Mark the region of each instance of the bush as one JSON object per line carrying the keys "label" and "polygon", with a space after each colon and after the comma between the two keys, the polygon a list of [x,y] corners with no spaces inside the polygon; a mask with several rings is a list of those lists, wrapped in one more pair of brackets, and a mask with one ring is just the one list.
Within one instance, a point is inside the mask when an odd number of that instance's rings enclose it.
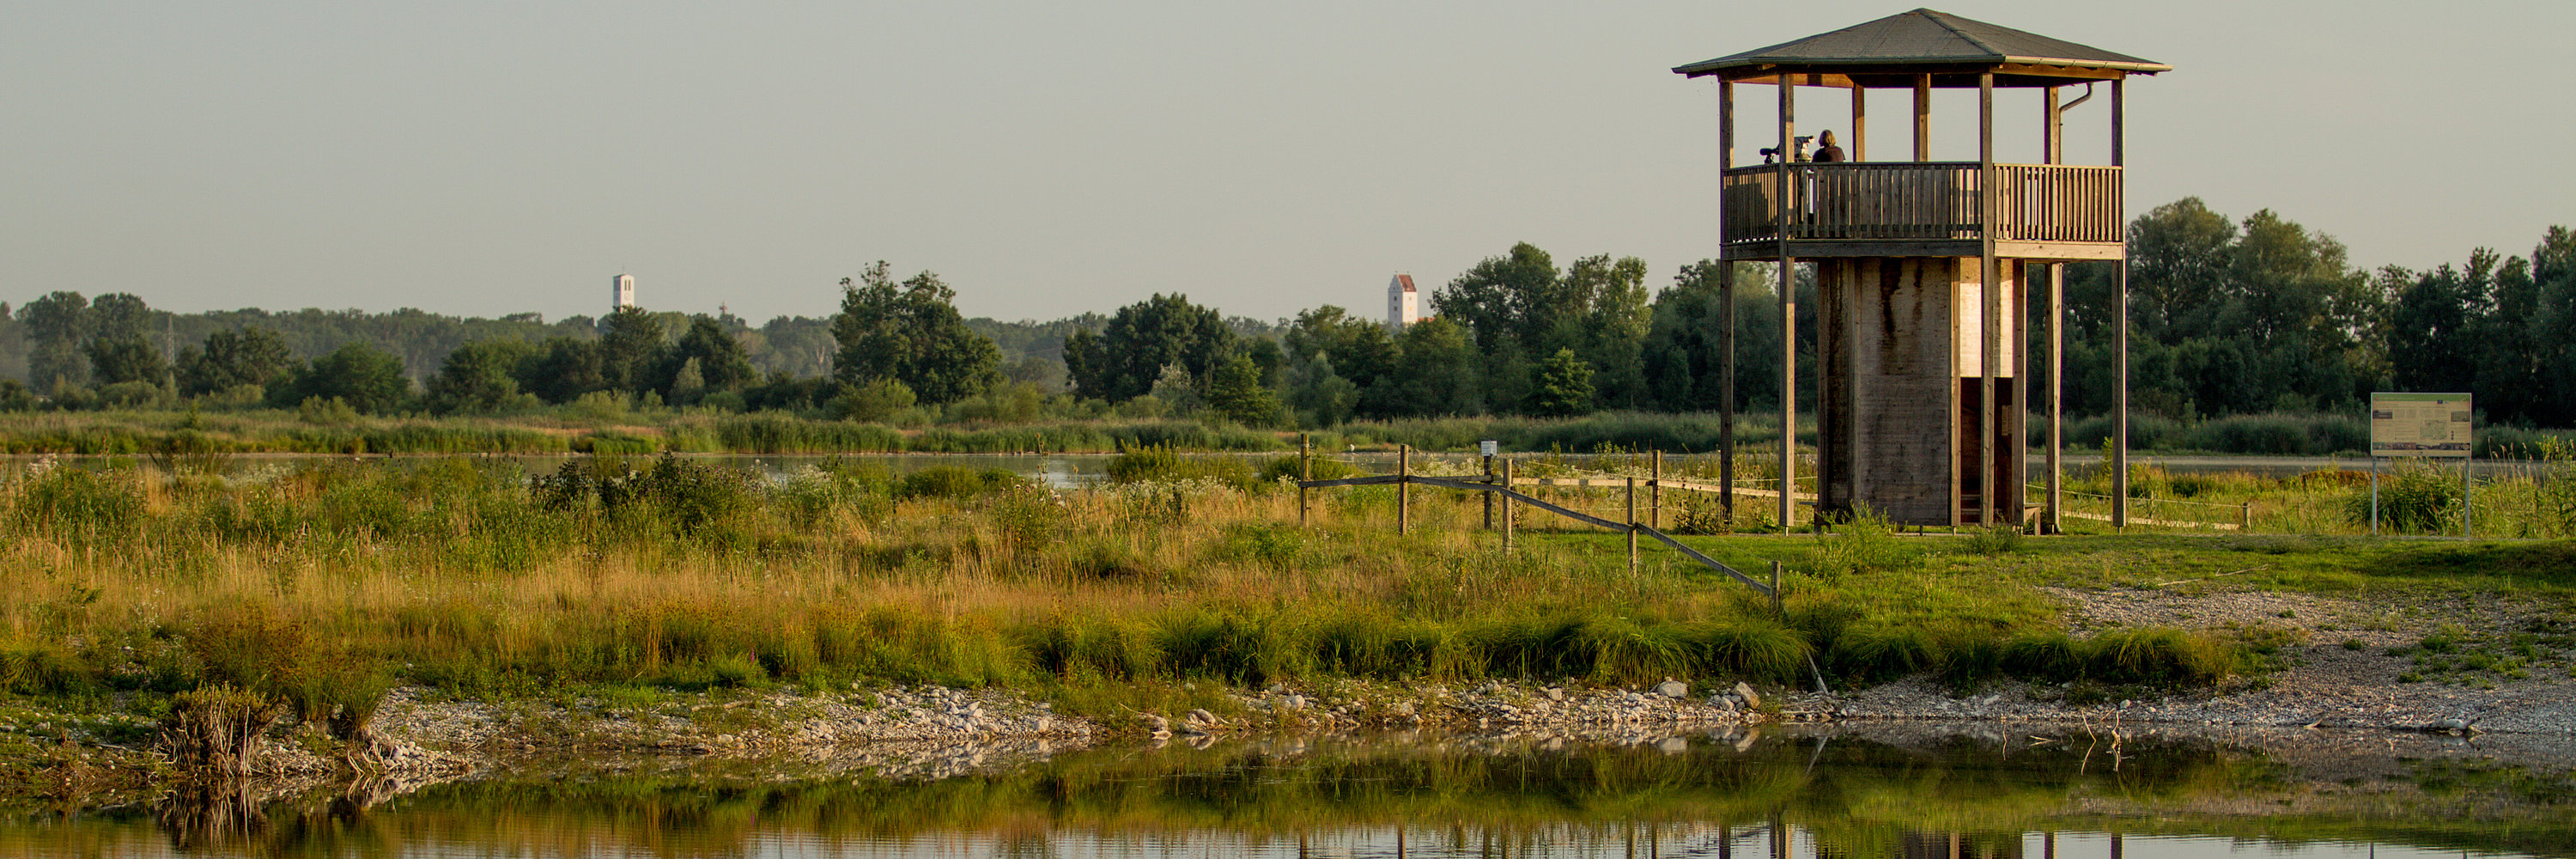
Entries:
{"label": "bush", "polygon": [[76,544],[116,540],[133,536],[144,507],[141,491],[128,476],[59,466],[28,484],[21,492],[14,511],[21,524],[29,529],[62,535]]}
{"label": "bush", "polygon": [[1185,455],[1167,447],[1153,447],[1128,451],[1113,459],[1105,471],[1112,482],[1122,484],[1206,480],[1240,490],[1252,489],[1257,481],[1252,468],[1240,458],[1220,455]]}
{"label": "bush", "polygon": [[[1273,458],[1266,462],[1258,472],[1257,481],[1263,484],[1297,480],[1300,472],[1300,458],[1292,455]],[[1341,479],[1359,475],[1359,469],[1341,460],[1318,456],[1312,458],[1306,469],[1309,479],[1319,481]]]}
{"label": "bush", "polygon": [[1810,552],[1810,562],[1817,575],[1829,579],[1848,573],[1882,572],[1896,569],[1908,562],[1907,552],[1895,536],[1896,528],[1885,515],[1861,503],[1841,522],[1831,525],[1832,533],[1820,538],[1817,547]]}
{"label": "bush", "polygon": [[2318,455],[2368,450],[2369,426],[2358,416],[2338,414],[2297,414],[2269,413],[2254,415],[2237,415],[2205,421],[2184,433],[2180,445],[2186,448],[2231,454]]}
{"label": "bush", "polygon": [[2228,673],[2232,657],[2227,648],[2214,641],[2165,627],[2105,632],[2084,643],[2088,678],[2115,684],[2136,684],[2168,688],[2204,687],[2214,684]]}
{"label": "bush", "polygon": [[1028,481],[1005,469],[996,468],[974,469],[952,466],[937,466],[905,474],[898,479],[894,488],[895,496],[902,499],[929,498],[966,499],[1007,491],[1026,486]]}
{"label": "bush", "polygon": [[[2457,527],[2465,488],[2459,475],[2451,469],[2422,462],[2406,462],[2381,479],[2377,500],[2379,521],[2386,530],[2403,533],[2437,533]],[[2371,521],[2373,500],[2371,492],[2366,486],[2346,499],[2346,515],[2351,522],[2365,525]]]}

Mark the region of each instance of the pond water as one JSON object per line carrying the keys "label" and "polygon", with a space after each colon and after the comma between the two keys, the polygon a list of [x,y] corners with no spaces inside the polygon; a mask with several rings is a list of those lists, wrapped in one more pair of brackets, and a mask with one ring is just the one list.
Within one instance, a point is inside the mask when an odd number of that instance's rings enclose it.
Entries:
{"label": "pond water", "polygon": [[2257,753],[2189,743],[2107,745],[2099,738],[1877,741],[1777,735],[1672,737],[1630,744],[1586,744],[1555,740],[1275,740],[1081,751],[933,780],[888,779],[853,773],[730,777],[697,769],[644,765],[613,775],[593,766],[437,785],[380,799],[334,792],[263,804],[193,795],[120,809],[20,811],[0,818],[0,856],[512,857],[597,856],[855,857],[932,856],[1051,857],[2069,857],[2327,857],[2576,856],[2576,804],[2566,772],[2544,775],[2519,767],[2387,757],[2292,764]]}

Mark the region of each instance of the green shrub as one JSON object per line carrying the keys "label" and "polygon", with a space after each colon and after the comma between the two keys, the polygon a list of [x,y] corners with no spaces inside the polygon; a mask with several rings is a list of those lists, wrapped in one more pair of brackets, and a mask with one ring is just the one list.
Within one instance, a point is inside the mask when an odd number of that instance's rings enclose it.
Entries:
{"label": "green shrub", "polygon": [[23,694],[70,692],[87,686],[93,671],[68,647],[60,641],[11,641],[0,644],[0,690]]}
{"label": "green shrub", "polygon": [[2135,684],[2169,688],[2206,687],[2227,676],[2233,657],[2226,645],[2169,628],[2148,628],[2105,632],[2084,643],[2088,678],[2112,684]]}
{"label": "green shrub", "polygon": [[1257,482],[1254,472],[1244,460],[1234,456],[1182,454],[1167,446],[1131,450],[1113,459],[1105,470],[1113,483],[1166,483],[1200,480],[1210,481],[1240,490],[1250,490]]}
{"label": "green shrub", "polygon": [[1968,544],[1970,550],[1982,556],[1991,557],[2014,553],[2021,549],[2024,535],[2023,528],[2016,524],[2001,524],[1972,531]]}
{"label": "green shrub", "polygon": [[902,475],[893,487],[895,496],[904,499],[929,498],[968,499],[1013,490],[1027,485],[1028,481],[1005,469],[997,468],[973,469],[954,466],[936,466]]}
{"label": "green shrub", "polygon": [[[1264,463],[1254,480],[1265,485],[1298,479],[1300,474],[1300,457],[1292,455],[1273,458]],[[1342,479],[1359,475],[1359,470],[1345,461],[1319,456],[1312,458],[1306,466],[1307,479],[1317,481]]]}
{"label": "green shrub", "polygon": [[69,467],[57,467],[23,486],[13,511],[22,527],[35,531],[59,535],[79,544],[127,539],[135,535],[144,506],[141,490],[130,475]]}
{"label": "green shrub", "polygon": [[1818,546],[1809,552],[1811,569],[1819,576],[1830,579],[1849,573],[1883,572],[1900,568],[1910,562],[1907,549],[1896,536],[1896,526],[1884,515],[1862,503],[1841,521],[1830,526],[1832,532],[1818,539]]}
{"label": "green shrub", "polygon": [[[2454,469],[2418,462],[2405,462],[2381,479],[2377,497],[2378,519],[2383,529],[2403,533],[2437,533],[2457,528],[2465,489],[2460,477]],[[2357,525],[2371,522],[2373,499],[2370,489],[2364,488],[2346,499],[2346,517]]]}

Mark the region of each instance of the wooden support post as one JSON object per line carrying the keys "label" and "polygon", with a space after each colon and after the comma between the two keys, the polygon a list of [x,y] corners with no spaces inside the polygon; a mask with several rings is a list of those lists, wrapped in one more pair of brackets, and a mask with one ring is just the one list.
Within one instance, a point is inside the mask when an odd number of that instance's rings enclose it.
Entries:
{"label": "wooden support post", "polygon": [[1777,171],[1779,237],[1777,281],[1781,339],[1781,378],[1778,523],[1785,534],[1794,526],[1796,379],[1796,354],[1794,278],[1795,261],[1789,244],[1797,211],[1794,182],[1788,156],[1795,151],[1794,126],[1794,86],[1786,75],[1780,77],[1778,123],[1780,153]]}
{"label": "wooden support post", "polygon": [[[1512,549],[1515,524],[1515,513],[1511,497],[1506,495],[1501,500],[1502,514],[1502,546],[1507,553]],[[1507,490],[1512,487],[1513,461],[1508,457],[1504,457],[1500,464],[1501,485]]]}
{"label": "wooden support post", "polygon": [[1735,433],[1737,404],[1735,392],[1736,354],[1735,262],[1725,261],[1720,269],[1721,327],[1720,366],[1720,507],[1728,522],[1733,523],[1735,511],[1736,455]]}
{"label": "wooden support post", "polygon": [[2249,533],[2251,522],[2251,502],[2247,501],[2240,504],[2239,533]]}
{"label": "wooden support post", "polygon": [[1662,451],[1656,450],[1650,453],[1650,483],[1649,524],[1658,530],[1662,528],[1661,513],[1661,486],[1663,475],[1662,461],[1663,457]]}
{"label": "wooden support post", "polygon": [[2059,139],[2062,132],[2061,119],[2062,115],[2058,90],[2054,85],[2042,87],[2043,102],[2042,125],[2042,163],[2052,165],[2061,163],[2062,148]]}
{"label": "wooden support post", "polygon": [[2006,309],[2012,324],[2004,341],[2012,351],[2014,374],[2009,384],[2012,396],[2007,435],[2001,443],[2006,455],[2011,505],[2007,513],[2008,523],[2037,532],[2036,522],[2026,517],[2028,494],[2028,420],[2031,411],[2029,401],[2033,390],[2028,332],[2029,288],[2035,264],[2027,260],[2014,260],[2013,289]]}
{"label": "wooden support post", "polygon": [[[1735,420],[1735,396],[1734,392],[1736,337],[1735,296],[1735,264],[1721,253],[1718,273],[1721,302],[1720,315],[1720,467],[1721,509],[1731,523],[1734,514]],[[1734,139],[1733,84],[1722,80],[1719,87],[1720,101],[1720,175],[1732,167],[1732,150]],[[1721,222],[1721,239],[1725,226]]]}
{"label": "wooden support post", "polygon": [[1299,479],[1301,483],[1298,492],[1299,518],[1301,527],[1309,525],[1309,489],[1303,484],[1312,480],[1310,437],[1304,433],[1299,433]]}
{"label": "wooden support post", "polygon": [[1848,152],[1848,161],[1857,162],[1866,161],[1867,139],[1865,114],[1866,98],[1866,89],[1856,84],[1851,89],[1852,106],[1851,119],[1851,145]]}
{"label": "wooden support post", "polygon": [[[2113,283],[2116,297],[2114,314],[2115,390],[2112,462],[2112,526],[2117,529],[2126,527],[2128,519],[2128,464],[2130,371],[2128,340],[2131,327],[2126,250],[2114,264]],[[2111,160],[2114,167],[2124,167],[2124,81],[2116,79],[2111,82]],[[2126,211],[2123,199],[2114,201],[2114,211]]]}
{"label": "wooden support post", "polygon": [[1995,244],[1998,227],[1998,202],[2004,193],[1996,167],[1993,128],[1993,74],[1987,71],[1979,76],[1979,162],[1980,274],[1979,415],[1977,420],[1978,526],[1994,527],[2002,502],[2003,489],[1998,478],[1998,437],[2003,415],[1998,403],[2002,329],[2000,307],[2004,298]]}
{"label": "wooden support post", "polygon": [[1409,517],[1410,473],[1409,469],[1410,445],[1399,445],[1399,480],[1397,484],[1399,497],[1398,516],[1399,536],[1409,534]]}
{"label": "wooden support post", "polygon": [[2062,534],[2064,525],[2063,428],[2064,350],[2064,262],[2049,264],[2049,282],[2048,361],[2049,365],[2048,410],[2047,491],[2045,529],[2047,533]]}
{"label": "wooden support post", "polygon": [[1931,76],[1927,73],[1915,76],[1913,96],[1914,138],[1914,162],[1927,162],[1931,160],[1930,149]]}
{"label": "wooden support post", "polygon": [[1634,574],[1638,566],[1638,527],[1636,489],[1636,478],[1628,477],[1626,483],[1626,544],[1629,573]]}

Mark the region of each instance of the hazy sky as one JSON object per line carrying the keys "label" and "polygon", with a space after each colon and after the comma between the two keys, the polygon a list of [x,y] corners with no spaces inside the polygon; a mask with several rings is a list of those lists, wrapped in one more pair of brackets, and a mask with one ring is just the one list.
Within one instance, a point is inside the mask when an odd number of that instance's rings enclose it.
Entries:
{"label": "hazy sky", "polygon": [[[0,27],[0,298],[16,303],[51,290],[133,291],[163,309],[407,307],[467,315],[599,313],[614,272],[633,272],[648,308],[769,315],[831,313],[839,279],[878,259],[946,278],[968,315],[1048,319],[1176,291],[1235,314],[1277,318],[1325,302],[1379,314],[1389,274],[1407,270],[1428,288],[1524,239],[1566,260],[1597,253],[1643,257],[1659,289],[1679,265],[1714,254],[1716,86],[1667,69],[1902,12],[1903,4],[1654,2],[823,2],[58,3],[18,0]],[[2235,218],[2265,207],[2345,241],[2358,264],[2426,267],[2486,246],[2524,255],[2550,224],[2576,224],[2576,4],[2564,0],[2296,3],[2188,0],[2125,4],[1958,0],[1942,10],[2173,64],[2177,70],[2130,85],[2131,212],[2194,194]],[[1935,106],[1936,157],[1973,157],[1973,94],[1949,94]],[[2006,161],[2037,152],[2037,93],[2015,90],[2001,98]],[[2107,97],[2070,113],[2073,162],[2101,163]],[[1901,92],[1872,99],[1874,150],[1893,157],[1907,146]],[[1802,128],[1845,128],[1849,101],[1837,90],[1802,89]],[[1745,87],[1748,106],[1768,105],[1771,88]]]}

